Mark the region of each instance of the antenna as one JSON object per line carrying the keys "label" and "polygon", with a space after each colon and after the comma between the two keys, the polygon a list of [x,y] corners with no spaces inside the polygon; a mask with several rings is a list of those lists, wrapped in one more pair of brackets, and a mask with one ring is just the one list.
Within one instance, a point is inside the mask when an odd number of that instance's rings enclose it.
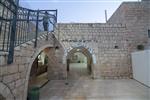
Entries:
{"label": "antenna", "polygon": [[105,20],[107,24],[107,10],[105,10]]}

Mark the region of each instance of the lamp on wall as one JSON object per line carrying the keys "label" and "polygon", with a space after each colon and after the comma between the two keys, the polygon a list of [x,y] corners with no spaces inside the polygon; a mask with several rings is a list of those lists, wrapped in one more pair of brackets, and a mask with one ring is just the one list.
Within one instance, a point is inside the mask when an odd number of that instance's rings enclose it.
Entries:
{"label": "lamp on wall", "polygon": [[56,46],[55,49],[58,50],[59,48],[59,46]]}
{"label": "lamp on wall", "polygon": [[77,49],[77,52],[81,51],[79,50],[81,49]]}
{"label": "lamp on wall", "polygon": [[59,51],[59,46],[56,46],[55,49],[55,50],[56,55]]}

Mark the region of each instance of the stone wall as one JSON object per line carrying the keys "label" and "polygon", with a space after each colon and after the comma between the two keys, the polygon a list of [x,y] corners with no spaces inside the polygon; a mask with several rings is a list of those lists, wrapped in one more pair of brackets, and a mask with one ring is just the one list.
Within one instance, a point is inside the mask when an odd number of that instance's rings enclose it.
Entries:
{"label": "stone wall", "polygon": [[65,79],[66,77],[66,66],[62,63],[62,59],[64,54],[62,53],[64,52],[60,46],[58,50],[55,49],[57,48],[50,48],[46,50],[45,49],[46,54],[48,57],[48,79],[50,80],[54,80]]}
{"label": "stone wall", "polygon": [[127,35],[127,29],[125,25],[121,24],[111,24],[91,23],[59,23],[57,26],[57,28],[56,33],[60,40],[62,44],[66,49],[73,48],[77,46],[83,46],[91,49],[91,50],[93,54],[91,55],[95,55],[96,59],[96,62],[93,69],[95,79],[96,78],[103,78],[101,77],[107,78],[105,77],[112,78],[129,78],[132,76],[131,63],[130,59],[129,42]]}
{"label": "stone wall", "polygon": [[145,46],[146,50],[149,46],[148,29],[150,29],[150,5],[149,7],[150,2],[146,1],[148,2],[142,1],[144,2],[125,2],[120,5],[120,6],[108,21],[109,22],[105,24],[95,23],[58,23],[56,33],[64,48],[68,48],[65,50],[68,51],[68,49],[73,48],[77,46],[81,46],[81,45],[92,49],[93,52],[96,57],[97,62],[96,63],[96,67],[94,67],[94,77],[100,78],[102,77],[117,78],[121,78],[126,77],[130,78],[132,77],[131,56],[131,52],[138,51],[137,46],[141,45]]}
{"label": "stone wall", "polygon": [[[7,100],[26,100],[27,96],[28,83],[30,75],[32,65],[35,60],[41,51],[45,49],[46,48],[55,48],[54,41],[54,37],[53,39],[51,32],[49,35],[49,39],[50,40],[46,41],[46,34],[42,33],[44,34],[42,36],[38,38],[37,45],[36,49],[35,47],[34,49],[34,38],[33,40],[19,46],[15,48],[14,55],[14,61],[12,64],[8,65],[7,65],[7,54],[5,54],[2,58],[6,59],[6,60],[2,60],[5,62],[1,63],[0,70],[0,94]],[[62,71],[63,70],[60,70],[60,74]],[[57,63],[59,62],[54,62]],[[49,57],[51,57],[50,55]],[[53,59],[52,57],[51,59]],[[58,66],[57,68],[59,68]]]}
{"label": "stone wall", "polygon": [[125,2],[120,5],[120,6],[108,21],[108,23],[121,23],[126,25],[128,33],[127,35],[129,40],[130,40],[131,44],[130,43],[131,47],[130,50],[132,51],[136,51],[137,44],[138,45],[144,45],[146,49],[147,48],[148,38],[148,29],[150,29],[150,23],[149,25],[150,19],[150,2],[146,2],[145,1],[141,2]]}
{"label": "stone wall", "polygon": [[[52,51],[48,51],[47,53],[49,56],[49,79],[64,79],[65,77],[66,66],[64,62],[66,61],[64,52],[63,48],[64,47],[66,52],[67,51],[75,47],[82,46],[86,48],[90,51],[92,56],[95,56],[94,66],[92,67],[94,78],[132,78],[131,56],[131,52],[137,51],[137,45],[141,44],[146,45],[148,41],[147,30],[150,29],[150,8],[149,3],[141,2],[132,2],[128,3],[123,3],[109,20],[107,24],[93,23],[61,23],[57,25],[57,30],[54,32],[61,43],[63,47],[60,47],[56,52],[54,47],[58,44],[53,44],[53,38],[50,38],[49,41],[46,41],[46,34],[38,38],[37,46],[38,47],[34,48],[34,40],[30,41],[15,48],[14,59],[14,63],[7,66],[7,57],[8,53],[6,52],[0,53],[0,95],[9,100],[26,100],[27,94],[29,76],[30,76],[31,67],[38,54],[43,50],[50,47]],[[49,37],[53,37],[50,34]]]}

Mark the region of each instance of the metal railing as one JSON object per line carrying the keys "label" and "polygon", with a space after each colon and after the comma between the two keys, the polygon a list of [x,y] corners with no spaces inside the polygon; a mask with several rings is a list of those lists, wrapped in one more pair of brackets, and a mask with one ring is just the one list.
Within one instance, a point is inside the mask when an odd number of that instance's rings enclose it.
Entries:
{"label": "metal railing", "polygon": [[17,25],[16,39],[15,46],[17,46],[21,44],[31,40],[33,39],[37,39],[37,37],[41,35],[44,31],[43,24],[43,16],[45,15],[45,11],[47,11],[50,17],[49,20],[50,18],[49,26],[49,30],[47,31],[52,32],[54,29],[55,25],[57,21],[57,10],[32,10],[20,7],[18,9]]}
{"label": "metal railing", "polygon": [[11,32],[12,34],[14,30],[12,29],[15,29],[14,25],[15,23],[15,19],[17,18],[15,18],[17,15],[17,7],[16,3],[15,3],[11,0],[10,1],[6,0],[0,0],[0,51],[1,51],[7,52],[9,50],[10,38]]}
{"label": "metal railing", "polygon": [[14,48],[24,43],[32,40],[35,39],[35,46],[34,44],[35,48],[37,44],[37,38],[44,32],[43,23],[43,17],[45,14],[45,12],[48,12],[49,20],[49,29],[47,33],[53,31],[57,22],[57,10],[33,10],[21,7],[18,6],[18,0],[0,0],[0,52],[8,52],[8,64],[10,64],[13,62]]}

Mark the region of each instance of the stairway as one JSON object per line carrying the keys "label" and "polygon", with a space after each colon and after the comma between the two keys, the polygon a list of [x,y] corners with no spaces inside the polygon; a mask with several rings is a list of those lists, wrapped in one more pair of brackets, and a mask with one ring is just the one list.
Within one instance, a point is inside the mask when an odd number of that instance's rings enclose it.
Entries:
{"label": "stairway", "polygon": [[[25,52],[26,54],[26,55],[30,55],[31,54],[24,51],[24,49],[30,48],[34,48],[35,39],[31,39],[33,40],[24,43],[20,45],[15,47],[14,50],[14,58],[18,56],[24,55]],[[0,52],[0,66],[5,65],[7,65],[8,53],[9,52]],[[55,44],[54,43],[54,38],[53,33],[49,33],[48,35],[48,39],[49,38],[47,42],[49,42],[49,43],[53,48]],[[43,32],[39,34],[41,34],[42,35],[37,38],[38,43],[43,43],[40,41],[44,41],[42,40],[46,41],[47,35],[46,31],[45,33]],[[15,59],[14,60],[15,62]]]}

